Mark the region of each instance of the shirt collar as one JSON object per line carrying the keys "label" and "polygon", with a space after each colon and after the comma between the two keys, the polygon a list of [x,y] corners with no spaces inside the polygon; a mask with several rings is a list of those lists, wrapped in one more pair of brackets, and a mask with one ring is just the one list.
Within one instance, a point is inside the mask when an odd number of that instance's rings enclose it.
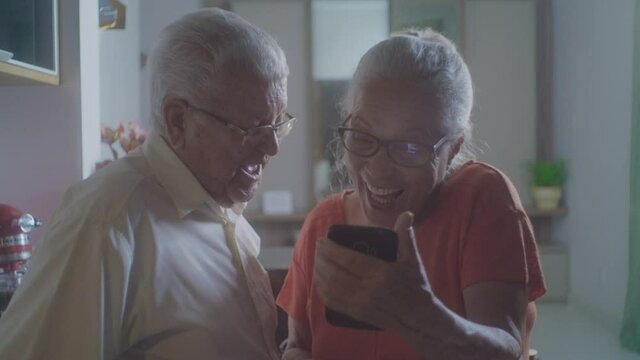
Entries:
{"label": "shirt collar", "polygon": [[207,206],[218,216],[226,221],[230,220],[235,222],[242,212],[247,203],[239,203],[232,206],[231,211],[220,206],[209,194],[198,181],[189,169],[175,153],[162,136],[153,131],[147,138],[142,147],[142,151],[149,164],[161,185],[165,188],[167,192],[173,201],[178,213],[181,218],[203,205]]}

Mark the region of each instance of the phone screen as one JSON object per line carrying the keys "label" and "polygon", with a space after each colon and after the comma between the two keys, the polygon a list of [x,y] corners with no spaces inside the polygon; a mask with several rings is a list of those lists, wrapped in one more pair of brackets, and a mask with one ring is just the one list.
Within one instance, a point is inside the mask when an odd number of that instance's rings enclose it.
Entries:
{"label": "phone screen", "polygon": [[[376,257],[383,260],[391,262],[396,261],[397,257],[398,239],[396,233],[389,229],[374,227],[349,225],[343,224],[336,224],[329,228],[327,237],[331,240],[341,245],[370,256]],[[335,326],[369,330],[381,330],[381,329],[367,323],[359,321],[329,308],[325,308],[325,317],[330,324]]]}

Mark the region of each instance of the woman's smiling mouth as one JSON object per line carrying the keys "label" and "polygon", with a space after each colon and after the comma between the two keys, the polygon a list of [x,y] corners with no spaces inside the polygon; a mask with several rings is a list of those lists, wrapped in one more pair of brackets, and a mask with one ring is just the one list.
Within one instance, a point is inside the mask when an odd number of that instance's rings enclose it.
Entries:
{"label": "woman's smiling mouth", "polygon": [[397,200],[399,196],[403,193],[402,189],[382,187],[377,187],[370,184],[366,182],[364,182],[367,190],[367,194],[373,205],[377,205],[387,207]]}

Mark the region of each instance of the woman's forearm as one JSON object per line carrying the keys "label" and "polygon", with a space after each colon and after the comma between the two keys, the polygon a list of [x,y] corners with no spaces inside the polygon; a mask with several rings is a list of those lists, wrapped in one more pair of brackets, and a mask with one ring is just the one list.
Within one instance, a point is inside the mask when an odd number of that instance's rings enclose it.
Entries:
{"label": "woman's forearm", "polygon": [[475,323],[460,316],[451,311],[437,299],[428,294],[413,298],[414,305],[410,309],[433,309],[426,312],[417,310],[399,318],[393,329],[413,346],[415,350],[425,358],[432,358],[452,360],[483,360],[487,359],[498,360],[514,360],[519,359],[521,354],[520,341],[505,330]]}

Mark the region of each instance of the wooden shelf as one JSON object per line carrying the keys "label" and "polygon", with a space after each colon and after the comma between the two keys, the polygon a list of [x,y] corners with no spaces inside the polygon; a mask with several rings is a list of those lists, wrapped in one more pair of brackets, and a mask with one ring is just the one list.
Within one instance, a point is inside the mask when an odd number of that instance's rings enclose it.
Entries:
{"label": "wooden shelf", "polygon": [[285,270],[288,269],[292,258],[293,246],[272,246],[266,245],[261,248],[258,258],[264,267],[269,270],[281,269]]}
{"label": "wooden shelf", "polygon": [[[272,215],[257,213],[244,214],[248,221],[254,223],[302,223],[307,215],[307,213],[303,213],[299,213]],[[539,218],[563,216],[569,213],[568,209],[563,207],[551,210],[545,210],[534,208],[526,208],[525,211],[530,218]]]}
{"label": "wooden shelf", "polygon": [[47,73],[6,62],[0,62],[0,85],[59,85],[59,77],[56,75]]}
{"label": "wooden shelf", "polygon": [[525,210],[527,214],[530,218],[537,218],[548,217],[563,216],[569,213],[568,208],[561,207],[556,209],[550,210],[546,210],[535,208],[526,208]]}

